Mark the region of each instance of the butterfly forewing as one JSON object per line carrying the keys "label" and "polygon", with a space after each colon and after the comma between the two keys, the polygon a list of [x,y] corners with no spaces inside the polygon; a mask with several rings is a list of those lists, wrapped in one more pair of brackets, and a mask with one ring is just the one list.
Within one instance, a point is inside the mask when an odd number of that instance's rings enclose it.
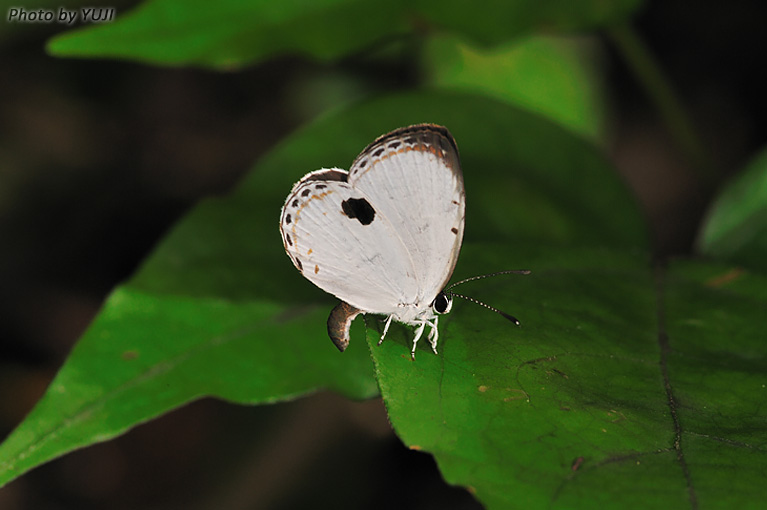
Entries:
{"label": "butterfly forewing", "polygon": [[419,125],[394,131],[377,139],[356,158],[349,173],[337,169],[313,171],[295,185],[283,208],[280,226],[286,251],[303,275],[322,289],[365,312],[393,314],[403,305],[415,305],[419,308],[428,307],[450,277],[455,266],[463,235],[465,202],[463,182],[455,143],[445,128],[432,125]]}
{"label": "butterfly forewing", "polygon": [[396,226],[396,235],[407,249],[415,272],[410,276],[418,281],[419,295],[413,299],[430,303],[446,284],[453,272],[462,242],[465,212],[465,193],[456,144],[446,128],[434,125],[420,125],[399,129],[379,138],[360,154],[350,169],[349,183],[366,195],[380,213]]}

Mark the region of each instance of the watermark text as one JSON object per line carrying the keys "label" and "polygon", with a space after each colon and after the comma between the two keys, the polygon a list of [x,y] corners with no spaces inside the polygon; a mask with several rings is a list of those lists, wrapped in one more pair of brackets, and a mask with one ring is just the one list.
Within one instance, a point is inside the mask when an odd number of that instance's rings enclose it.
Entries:
{"label": "watermark text", "polygon": [[7,12],[6,21],[10,23],[58,23],[70,25],[76,22],[87,23],[95,23],[110,22],[114,21],[116,8],[112,7],[86,7],[70,10],[63,7],[56,9],[30,9],[22,7],[10,7]]}

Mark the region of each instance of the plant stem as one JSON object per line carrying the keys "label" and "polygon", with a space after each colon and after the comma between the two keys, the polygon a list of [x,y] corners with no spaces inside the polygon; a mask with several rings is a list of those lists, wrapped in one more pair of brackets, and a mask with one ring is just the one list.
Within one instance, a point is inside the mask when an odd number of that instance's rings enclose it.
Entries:
{"label": "plant stem", "polygon": [[709,188],[716,183],[716,172],[682,105],[662,71],[659,65],[632,26],[625,22],[608,27],[607,35],[656,107],[675,142]]}

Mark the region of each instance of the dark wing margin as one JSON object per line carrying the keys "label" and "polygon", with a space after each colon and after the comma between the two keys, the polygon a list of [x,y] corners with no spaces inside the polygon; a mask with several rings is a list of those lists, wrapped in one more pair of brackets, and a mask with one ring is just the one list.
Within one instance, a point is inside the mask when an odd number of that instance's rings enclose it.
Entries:
{"label": "dark wing margin", "polygon": [[351,178],[359,172],[363,172],[382,158],[387,157],[406,146],[432,152],[442,159],[453,172],[461,182],[463,188],[463,178],[461,170],[458,148],[454,138],[446,127],[434,124],[424,123],[401,128],[395,130],[379,137],[365,148],[353,161],[349,171]]}
{"label": "dark wing margin", "polygon": [[428,123],[423,123],[400,128],[380,136],[377,138],[364,149],[357,158],[373,150],[377,146],[385,146],[389,141],[408,137],[408,135],[413,135],[421,139],[429,133],[433,136],[437,133],[446,139],[454,152],[458,156],[458,150],[457,145],[453,137],[447,128],[440,125]]}

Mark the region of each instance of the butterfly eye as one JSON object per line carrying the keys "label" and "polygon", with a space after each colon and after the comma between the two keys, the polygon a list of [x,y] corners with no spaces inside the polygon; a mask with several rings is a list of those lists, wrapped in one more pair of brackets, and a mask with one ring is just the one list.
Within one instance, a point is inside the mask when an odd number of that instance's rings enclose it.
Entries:
{"label": "butterfly eye", "polygon": [[451,310],[452,306],[452,298],[443,292],[440,292],[432,303],[432,307],[435,312],[439,314],[443,314],[447,313]]}

